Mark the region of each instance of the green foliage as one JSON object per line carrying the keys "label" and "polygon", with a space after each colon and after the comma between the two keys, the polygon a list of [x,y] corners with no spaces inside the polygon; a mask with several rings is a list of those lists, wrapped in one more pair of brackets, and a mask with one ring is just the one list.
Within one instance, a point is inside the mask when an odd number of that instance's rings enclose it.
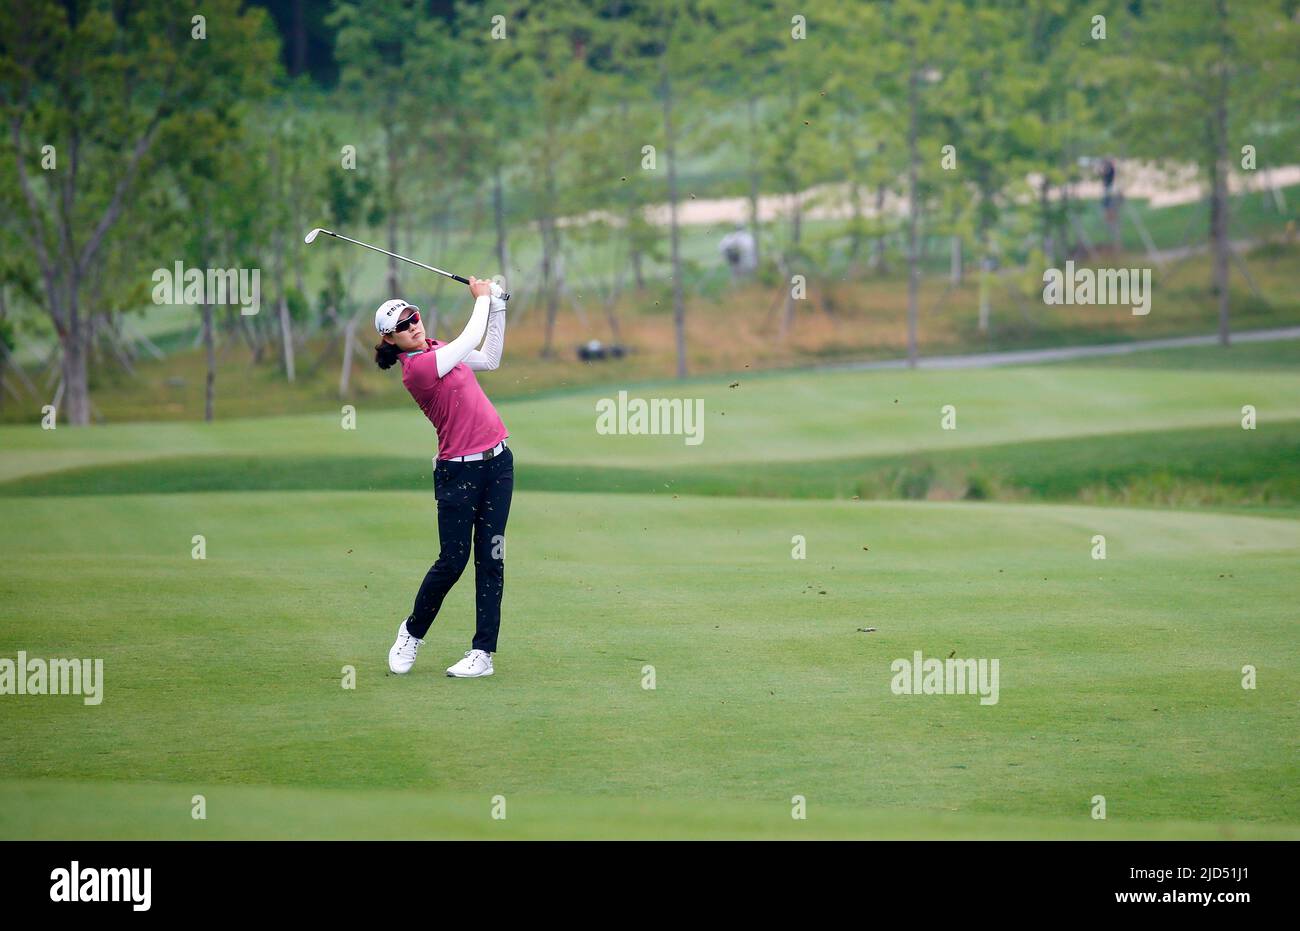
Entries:
{"label": "green foliage", "polygon": [[[1223,90],[1230,166],[1245,143],[1255,146],[1260,170],[1292,162],[1298,137],[1296,25],[1288,0],[1222,5],[1112,0],[900,0],[890,3],[815,0],[796,11],[766,1],[670,0],[661,3],[463,2],[441,18],[417,0],[342,0],[322,22],[340,68],[337,88],[282,79],[273,22],[259,9],[224,0],[206,9],[208,38],[192,39],[190,20],[164,3],[69,5],[43,0],[0,12],[0,116],[18,118],[19,148],[8,131],[0,136],[0,165],[23,166],[36,201],[34,210],[16,171],[0,171],[0,244],[14,317],[47,317],[32,333],[58,332],[73,269],[81,313],[117,319],[148,301],[148,272],[175,259],[261,268],[271,297],[283,281],[341,307],[354,289],[376,299],[390,284],[374,273],[379,261],[338,248],[302,249],[301,233],[315,224],[353,230],[403,251],[424,249],[447,265],[480,266],[504,238],[515,289],[527,293],[543,247],[571,290],[578,283],[607,300],[630,283],[632,262],[701,296],[716,296],[722,265],[705,229],[678,227],[678,270],[666,221],[670,149],[678,199],[806,194],[801,211],[758,226],[762,281],[775,285],[783,264],[817,282],[861,275],[878,248],[896,271],[909,173],[916,172],[922,241],[961,236],[968,267],[990,255],[1003,265],[1060,261],[1079,224],[1095,241],[1105,235],[1094,200],[1060,193],[1094,175],[1086,160],[1105,154],[1211,166],[1206,122]],[[1192,204],[1155,215],[1138,205],[1161,247],[1190,241],[1176,217],[1202,209]],[[1233,203],[1233,238],[1285,223],[1276,207],[1262,224],[1255,203]],[[79,166],[65,219],[58,173],[39,168],[43,141],[55,143],[61,167]],[[447,286],[402,267],[402,281],[439,299]],[[657,147],[657,169],[640,168],[645,145]],[[242,321],[256,341],[273,320]],[[355,147],[356,169],[340,167],[342,147]],[[955,170],[939,166],[944,145],[955,147]],[[928,273],[943,264],[932,247],[922,264]],[[1092,37],[1097,15],[1107,17],[1107,38]],[[1250,318],[1263,308],[1247,300],[1235,312]],[[806,37],[793,36],[795,15],[806,20]],[[1126,222],[1125,245],[1141,247]]]}
{"label": "green foliage", "polygon": [[288,285],[285,290],[286,302],[291,319],[296,322],[306,321],[309,316],[309,305],[305,296],[294,285]]}
{"label": "green foliage", "polygon": [[[1293,158],[1294,149],[1270,150],[1263,141],[1278,138],[1281,126],[1295,139],[1295,114],[1300,106],[1300,62],[1294,53],[1300,42],[1300,25],[1288,0],[1262,0],[1250,3],[1185,3],[1174,0],[1152,0],[1112,24],[1105,70],[1113,92],[1123,92],[1128,105],[1115,111],[1116,130],[1132,152],[1156,159],[1190,161],[1207,171],[1218,157],[1209,124],[1214,107],[1221,103],[1226,111],[1229,139],[1256,143],[1266,154],[1263,164],[1275,164]],[[1228,154],[1233,165],[1241,158],[1236,146]],[[1283,111],[1292,118],[1270,126]]]}
{"label": "green foliage", "polygon": [[[9,128],[0,156],[17,170],[0,172],[0,198],[6,228],[19,228],[24,259],[39,272],[39,307],[52,321],[63,351],[65,422],[78,426],[90,422],[88,365],[93,318],[124,309],[123,300],[138,301],[151,270],[187,253],[180,230],[195,223],[176,196],[176,175],[212,176],[217,170],[215,155],[205,151],[239,129],[243,105],[269,91],[275,73],[276,39],[263,10],[242,8],[238,0],[216,0],[204,6],[203,20],[196,24],[165,0],[120,5],[102,1],[73,5],[37,0],[0,8],[0,116]],[[214,32],[204,37],[199,29],[206,23]]]}

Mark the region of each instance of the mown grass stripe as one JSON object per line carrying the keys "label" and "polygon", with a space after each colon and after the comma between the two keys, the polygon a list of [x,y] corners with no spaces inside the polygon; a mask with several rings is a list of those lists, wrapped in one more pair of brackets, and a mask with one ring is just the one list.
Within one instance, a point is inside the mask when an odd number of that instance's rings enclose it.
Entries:
{"label": "mown grass stripe", "polygon": [[[652,469],[531,464],[525,459],[515,462],[518,490],[800,498],[945,498],[1117,502],[1128,504],[1192,504],[1292,506],[1300,504],[1300,421],[1288,421],[1250,432],[1233,426],[1093,436],[887,456]],[[0,497],[160,494],[225,491],[418,490],[432,486],[429,460],[387,457],[221,455],[161,458],[132,463],[83,467],[0,483]]]}

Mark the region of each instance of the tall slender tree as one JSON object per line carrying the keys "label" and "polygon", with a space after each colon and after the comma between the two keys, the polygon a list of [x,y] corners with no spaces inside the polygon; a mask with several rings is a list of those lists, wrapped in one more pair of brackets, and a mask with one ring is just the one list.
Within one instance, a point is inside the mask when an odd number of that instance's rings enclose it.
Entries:
{"label": "tall slender tree", "polygon": [[629,40],[620,50],[621,65],[630,78],[653,90],[662,118],[658,136],[647,144],[654,146],[655,170],[663,172],[669,217],[669,243],[677,376],[687,376],[684,263],[681,249],[679,163],[680,145],[689,128],[684,124],[692,88],[709,82],[716,74],[717,60],[709,39],[720,29],[717,9],[705,0],[665,0],[635,7],[628,12]]}
{"label": "tall slender tree", "polygon": [[952,49],[960,43],[954,40],[961,26],[959,13],[944,0],[897,0],[891,4],[871,7],[869,13],[876,18],[871,31],[883,38],[872,59],[872,81],[885,98],[899,101],[898,117],[902,136],[900,173],[905,177],[908,281],[907,327],[907,355],[909,367],[916,366],[919,355],[919,300],[921,265],[922,212],[937,182],[949,183],[942,176],[941,148],[945,143],[940,134],[944,81],[950,79],[954,69]]}
{"label": "tall slender tree", "polygon": [[[327,22],[337,30],[335,54],[341,69],[341,83],[353,106],[370,114],[378,125],[378,139],[362,138],[348,141],[356,147],[359,160],[377,157],[384,167],[383,200],[387,249],[399,253],[399,227],[406,214],[405,186],[415,153],[413,125],[426,101],[419,93],[419,45],[424,14],[423,5],[412,0],[341,0]],[[394,259],[388,259],[387,290],[391,296],[400,292],[399,263]]]}

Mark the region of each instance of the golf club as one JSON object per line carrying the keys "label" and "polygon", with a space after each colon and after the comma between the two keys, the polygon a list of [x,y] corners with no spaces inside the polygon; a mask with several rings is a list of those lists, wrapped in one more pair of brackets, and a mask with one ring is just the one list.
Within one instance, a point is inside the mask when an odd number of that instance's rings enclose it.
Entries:
{"label": "golf club", "polygon": [[[411,264],[467,285],[470,283],[467,278],[437,268],[343,235],[324,228],[314,228],[305,237],[305,243],[311,244],[319,234],[323,233],[329,236],[349,242]],[[511,296],[507,293],[503,293],[502,300],[508,301]]]}

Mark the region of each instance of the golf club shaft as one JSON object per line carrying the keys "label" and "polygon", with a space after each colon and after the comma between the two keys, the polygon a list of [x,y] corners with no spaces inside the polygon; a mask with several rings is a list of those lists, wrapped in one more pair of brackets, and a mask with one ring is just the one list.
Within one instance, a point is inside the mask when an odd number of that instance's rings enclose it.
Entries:
{"label": "golf club shaft", "polygon": [[[386,250],[323,228],[319,231],[325,234],[363,247],[433,272],[461,283],[468,285],[470,281],[466,278]],[[509,300],[509,294],[504,294],[502,300]]]}

